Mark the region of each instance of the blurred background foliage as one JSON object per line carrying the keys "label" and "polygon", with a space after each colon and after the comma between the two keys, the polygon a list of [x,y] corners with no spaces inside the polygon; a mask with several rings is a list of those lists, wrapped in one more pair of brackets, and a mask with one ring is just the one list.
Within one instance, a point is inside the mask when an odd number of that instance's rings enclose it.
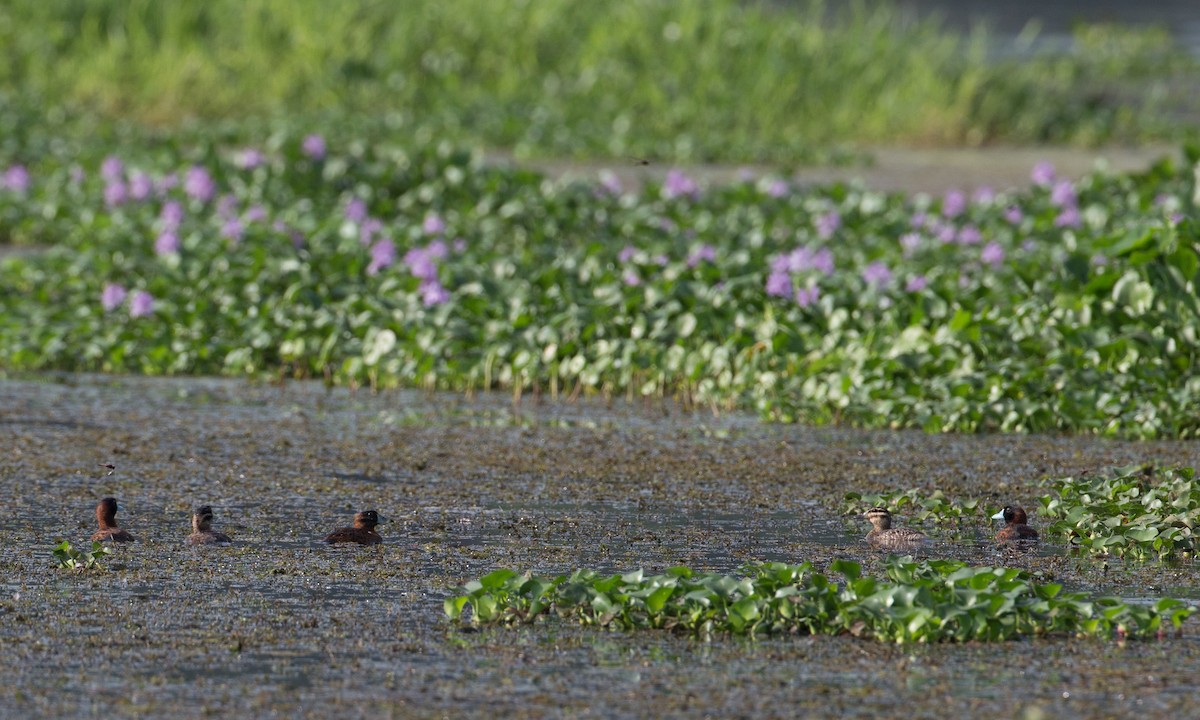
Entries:
{"label": "blurred background foliage", "polygon": [[414,140],[445,139],[532,156],[601,157],[633,155],[677,162],[801,162],[845,156],[844,150],[883,144],[928,145],[1174,141],[1195,136],[1195,59],[1174,45],[1166,31],[1081,25],[1070,51],[997,57],[983,29],[965,37],[881,3],[760,3],[731,0],[627,0],[585,4],[566,0],[405,0],[210,0],[202,3],[143,0],[66,0],[0,4],[0,85],[7,103],[20,103],[175,129],[191,121],[279,118],[329,125],[347,117]]}

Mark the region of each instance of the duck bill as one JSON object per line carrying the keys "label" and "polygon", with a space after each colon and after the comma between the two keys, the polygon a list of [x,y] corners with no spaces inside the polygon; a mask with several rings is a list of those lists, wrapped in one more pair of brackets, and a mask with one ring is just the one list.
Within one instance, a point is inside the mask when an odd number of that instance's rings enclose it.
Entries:
{"label": "duck bill", "polygon": [[999,511],[999,512],[992,516],[990,516],[991,519],[996,520],[1002,520],[1004,519],[1004,515],[1003,510]]}

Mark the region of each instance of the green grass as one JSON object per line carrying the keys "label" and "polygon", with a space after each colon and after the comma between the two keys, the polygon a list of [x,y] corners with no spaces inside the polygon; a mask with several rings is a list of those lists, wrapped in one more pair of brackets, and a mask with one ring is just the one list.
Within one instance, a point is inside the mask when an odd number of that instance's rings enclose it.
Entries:
{"label": "green grass", "polygon": [[986,36],[965,41],[928,22],[912,23],[886,5],[795,3],[784,5],[723,0],[622,0],[615,2],[453,0],[407,0],[403,5],[365,0],[219,0],[177,3],[152,0],[78,0],[0,5],[0,89],[53,106],[65,104],[151,125],[176,126],[183,121],[275,116],[382,119],[384,132],[423,140],[444,138],[541,155],[643,156],[678,161],[793,161],[832,156],[840,148],[883,143],[1081,142],[1178,137],[1184,130],[1163,119],[1165,82],[1194,70],[1194,64],[1172,48],[1166,32],[1087,28],[1081,31],[1078,54],[998,64],[985,61]]}

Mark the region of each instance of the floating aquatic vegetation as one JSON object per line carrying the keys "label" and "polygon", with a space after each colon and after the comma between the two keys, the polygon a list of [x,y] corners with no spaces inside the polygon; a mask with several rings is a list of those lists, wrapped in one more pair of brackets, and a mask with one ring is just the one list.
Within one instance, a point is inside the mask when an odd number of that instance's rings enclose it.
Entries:
{"label": "floating aquatic vegetation", "polygon": [[[1077,182],[1056,181],[1015,192],[911,198],[842,185],[780,193],[753,181],[705,190],[676,172],[665,184],[614,195],[589,184],[554,184],[531,172],[489,166],[444,144],[401,149],[327,135],[318,148],[309,129],[276,134],[247,160],[245,145],[222,147],[219,135],[170,144],[142,157],[47,155],[37,162],[0,161],[19,180],[0,187],[0,237],[51,244],[53,250],[0,261],[0,368],[315,377],[352,385],[680,398],[688,407],[755,408],[764,419],[942,431],[1075,431],[1137,437],[1193,437],[1200,433],[1200,328],[1200,225],[1192,167],[1200,158],[1194,147],[1185,167],[1165,162],[1146,175],[1094,175]],[[107,187],[134,182],[145,191],[114,197]]]}
{"label": "floating aquatic vegetation", "polygon": [[103,570],[100,560],[111,553],[110,549],[99,542],[93,540],[91,550],[79,550],[73,547],[66,539],[53,549],[53,555],[60,569],[85,570]]}
{"label": "floating aquatic vegetation", "polygon": [[900,512],[914,518],[919,522],[931,521],[938,524],[950,524],[961,527],[967,520],[982,519],[985,515],[979,499],[949,500],[941,490],[926,494],[915,488],[907,490],[876,493],[847,492],[844,497],[842,510],[844,514],[861,514],[865,509],[873,507],[883,507],[894,513]]}
{"label": "floating aquatic vegetation", "polygon": [[1200,484],[1192,467],[1158,468],[1151,466],[1134,466],[1117,469],[1109,473],[1049,479],[1045,482],[1052,492],[1040,498],[1042,516],[1054,520],[1047,531],[1068,537],[1071,542],[1095,554],[1120,556],[1135,559],[1177,559],[1191,556],[1197,548],[1196,526],[1200,521]]}
{"label": "floating aquatic vegetation", "polygon": [[744,577],[698,573],[682,566],[649,577],[640,570],[629,574],[603,576],[587,569],[548,578],[501,569],[456,589],[443,603],[450,621],[508,625],[533,622],[549,614],[588,625],[624,630],[663,629],[707,637],[718,632],[752,636],[778,633],[852,635],[895,643],[928,642],[1002,641],[1033,636],[1059,635],[1150,638],[1179,627],[1196,609],[1177,599],[1163,598],[1149,605],[1080,593],[1064,593],[1060,584],[1041,582],[1023,569],[972,567],[954,560],[914,561],[907,557],[887,560],[885,580],[864,576],[858,562],[841,560],[831,563],[829,576],[816,571],[811,564],[790,565],[777,563],[747,566]]}

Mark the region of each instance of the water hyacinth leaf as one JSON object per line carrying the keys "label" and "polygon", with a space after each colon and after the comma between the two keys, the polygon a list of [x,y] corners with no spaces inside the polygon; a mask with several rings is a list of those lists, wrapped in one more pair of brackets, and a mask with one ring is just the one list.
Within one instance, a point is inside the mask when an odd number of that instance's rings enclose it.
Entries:
{"label": "water hyacinth leaf", "polygon": [[517,577],[518,573],[510,569],[499,569],[480,578],[479,581],[480,587],[486,590],[493,591],[500,589],[512,578]]}
{"label": "water hyacinth leaf", "polygon": [[735,614],[746,622],[752,622],[760,617],[760,613],[755,599],[751,597],[747,597],[733,604],[730,609],[730,612]]}
{"label": "water hyacinth leaf", "polygon": [[645,600],[647,608],[654,613],[660,612],[663,608],[667,600],[671,598],[676,589],[673,585],[666,585],[659,588],[649,595]]}
{"label": "water hyacinth leaf", "polygon": [[833,561],[830,565],[830,571],[842,574],[848,581],[852,582],[861,577],[862,567],[860,563],[853,561],[840,559]]}
{"label": "water hyacinth leaf", "polygon": [[381,330],[371,328],[367,333],[363,343],[363,360],[366,365],[371,366],[378,364],[381,358],[391,352],[397,345],[397,335],[391,330],[386,328]]}
{"label": "water hyacinth leaf", "polygon": [[446,598],[443,603],[443,609],[448,618],[452,620],[456,619],[460,617],[463,609],[467,604],[469,600],[469,596],[464,595],[462,596]]}

